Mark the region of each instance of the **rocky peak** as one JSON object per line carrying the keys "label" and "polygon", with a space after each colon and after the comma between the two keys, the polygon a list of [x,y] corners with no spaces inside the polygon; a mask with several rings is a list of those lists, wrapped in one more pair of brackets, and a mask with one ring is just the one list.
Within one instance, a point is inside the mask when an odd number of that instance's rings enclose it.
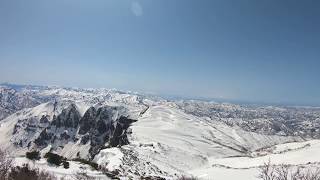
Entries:
{"label": "rocky peak", "polygon": [[[82,118],[75,104],[68,104],[67,108],[61,110],[57,115],[53,115],[52,122],[49,115],[39,115],[22,120],[17,123],[14,129],[14,135],[13,142],[20,147],[37,148],[41,149],[51,145],[51,148],[59,151],[68,143],[80,143],[83,145],[89,145],[90,147],[87,152],[90,157],[94,157],[100,150],[106,146],[114,147],[124,145],[129,143],[127,136],[127,132],[130,125],[134,120],[127,118],[128,110],[123,107],[117,107],[105,106],[97,108],[93,107],[88,108]],[[25,138],[21,138],[21,134]]]}
{"label": "rocky peak", "polygon": [[115,125],[115,129],[109,141],[109,146],[114,147],[125,145],[129,144],[129,141],[127,136],[129,127],[132,123],[136,122],[136,120],[130,119],[126,117],[122,116],[118,120]]}
{"label": "rocky peak", "polygon": [[71,104],[68,108],[63,110],[61,114],[60,114],[52,121],[52,125],[55,125],[56,127],[73,128],[77,128],[78,125],[81,118],[81,116],[75,104]]}
{"label": "rocky peak", "polygon": [[83,117],[81,119],[79,123],[79,134],[81,135],[85,134],[91,130],[94,125],[95,119],[97,114],[97,110],[93,107],[90,107],[85,113]]}

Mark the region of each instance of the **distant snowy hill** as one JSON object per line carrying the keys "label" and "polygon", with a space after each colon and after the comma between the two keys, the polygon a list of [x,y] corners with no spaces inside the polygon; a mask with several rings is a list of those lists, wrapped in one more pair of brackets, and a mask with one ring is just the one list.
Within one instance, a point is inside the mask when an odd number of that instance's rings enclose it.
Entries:
{"label": "distant snowy hill", "polygon": [[18,91],[14,89],[8,87],[2,86],[0,86],[0,120],[4,119],[5,118],[11,114],[25,108],[28,108],[33,107],[40,104],[41,100],[34,97],[31,91]]}
{"label": "distant snowy hill", "polygon": [[[27,151],[38,150],[43,154],[50,151],[66,157],[71,161],[76,158],[82,158],[96,163],[112,172],[116,172],[117,177],[129,177],[133,178],[150,177],[176,178],[181,175],[196,175],[205,178],[211,178],[210,171],[214,165],[232,166],[227,159],[238,159],[246,160],[280,152],[285,143],[302,143],[309,139],[319,137],[319,108],[252,107],[230,104],[205,102],[201,101],[170,101],[158,97],[129,92],[105,89],[92,89],[28,86],[18,86],[18,89],[7,84],[0,86],[0,146],[14,157],[23,157]],[[267,150],[273,147],[277,147],[273,151]],[[25,160],[17,158],[18,163]],[[73,163],[74,168],[79,164]],[[285,150],[282,154],[290,152]]]}
{"label": "distant snowy hill", "polygon": [[300,136],[306,138],[320,138],[320,108],[306,107],[285,107],[263,106],[254,106],[238,105],[226,103],[212,103],[200,101],[177,101],[176,103],[179,108],[184,110],[187,113],[193,114],[200,117],[207,117],[213,120],[223,122],[228,125],[234,127],[239,127],[244,130],[269,135],[294,136]]}

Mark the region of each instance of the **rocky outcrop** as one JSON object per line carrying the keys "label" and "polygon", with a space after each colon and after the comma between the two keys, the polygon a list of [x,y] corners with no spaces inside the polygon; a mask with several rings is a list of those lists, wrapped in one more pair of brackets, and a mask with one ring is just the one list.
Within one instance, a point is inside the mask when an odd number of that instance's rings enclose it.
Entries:
{"label": "rocky outcrop", "polygon": [[129,141],[127,136],[128,132],[128,129],[130,125],[134,122],[136,122],[136,120],[131,119],[121,116],[117,122],[116,121],[115,129],[112,136],[111,137],[109,142],[109,146],[114,147],[125,145],[129,144]]}
{"label": "rocky outcrop", "polygon": [[40,134],[38,138],[34,141],[35,144],[40,147],[47,146],[54,137],[54,134],[46,131],[48,130],[46,129],[44,129]]}
{"label": "rocky outcrop", "polygon": [[42,116],[40,120],[41,125],[42,124],[46,124],[49,123],[48,117],[46,116]]}
{"label": "rocky outcrop", "polygon": [[92,129],[94,125],[93,123],[95,120],[97,113],[96,109],[94,107],[90,107],[86,112],[82,118],[81,119],[79,123],[79,134],[82,135],[86,134],[90,130]]}
{"label": "rocky outcrop", "polygon": [[118,107],[104,106],[97,109],[93,107],[91,107],[87,110],[82,118],[81,117],[75,104],[71,104],[68,108],[64,109],[58,116],[54,116],[51,122],[44,115],[40,120],[40,122],[48,124],[34,141],[38,148],[43,148],[50,144],[57,147],[64,146],[67,142],[79,143],[83,145],[90,143],[89,155],[93,157],[103,148],[107,146],[114,147],[130,144],[127,136],[129,125],[136,121],[127,117],[126,110],[122,107]]}
{"label": "rocky outcrop", "polygon": [[79,124],[81,117],[80,113],[79,113],[75,104],[71,104],[68,108],[63,110],[61,114],[60,114],[52,121],[52,125],[54,125],[59,128],[61,127],[68,128],[77,128]]}
{"label": "rocky outcrop", "polygon": [[120,111],[123,110],[119,107],[115,107],[105,106],[104,107],[100,107],[97,111],[96,109],[92,107],[88,109],[84,116],[80,121],[79,134],[85,134],[87,135],[83,136],[81,141],[82,143],[86,143],[90,141],[91,148],[90,148],[89,152],[92,157],[97,153],[98,153],[112,137],[116,128],[116,124],[121,117],[121,115]]}

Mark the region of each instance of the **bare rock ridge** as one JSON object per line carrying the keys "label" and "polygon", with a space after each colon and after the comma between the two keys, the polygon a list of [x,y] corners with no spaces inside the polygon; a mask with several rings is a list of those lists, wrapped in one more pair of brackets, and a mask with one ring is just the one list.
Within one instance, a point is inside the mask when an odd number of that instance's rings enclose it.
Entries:
{"label": "bare rock ridge", "polygon": [[71,104],[68,108],[63,110],[62,113],[55,118],[55,116],[52,122],[52,125],[56,126],[58,128],[62,127],[67,128],[77,128],[78,125],[81,117],[80,113],[78,112],[75,104]]}
{"label": "bare rock ridge", "polygon": [[95,108],[94,107],[90,107],[86,112],[80,121],[79,127],[80,126],[79,130],[79,134],[83,135],[90,131],[93,127],[93,123],[97,115],[97,112]]}
{"label": "bare rock ridge", "polygon": [[[52,121],[48,120],[48,117],[42,116],[38,123],[31,121],[24,121],[22,125],[20,120],[16,125],[15,130],[13,132],[13,136],[22,129],[30,136],[34,136],[30,141],[26,140],[21,140],[15,144],[18,146],[31,148],[34,143],[35,148],[42,149],[50,145],[51,145],[53,150],[64,146],[68,143],[78,143],[83,145],[90,144],[89,154],[92,158],[103,148],[107,146],[114,147],[130,144],[127,136],[130,124],[136,121],[125,116],[123,107],[114,107],[106,106],[98,108],[90,107],[81,118],[81,116],[75,104],[71,104],[58,115],[53,117]],[[38,134],[34,132],[41,132]]]}

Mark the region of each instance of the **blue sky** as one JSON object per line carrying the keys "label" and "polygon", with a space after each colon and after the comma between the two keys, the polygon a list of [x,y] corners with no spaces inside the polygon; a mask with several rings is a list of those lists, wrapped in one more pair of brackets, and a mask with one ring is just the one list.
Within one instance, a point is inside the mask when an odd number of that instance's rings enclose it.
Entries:
{"label": "blue sky", "polygon": [[320,5],[320,1],[310,0],[202,0],[89,0],[0,0],[0,82],[87,87],[103,87],[193,97],[219,98],[258,102],[309,104],[320,104]]}

